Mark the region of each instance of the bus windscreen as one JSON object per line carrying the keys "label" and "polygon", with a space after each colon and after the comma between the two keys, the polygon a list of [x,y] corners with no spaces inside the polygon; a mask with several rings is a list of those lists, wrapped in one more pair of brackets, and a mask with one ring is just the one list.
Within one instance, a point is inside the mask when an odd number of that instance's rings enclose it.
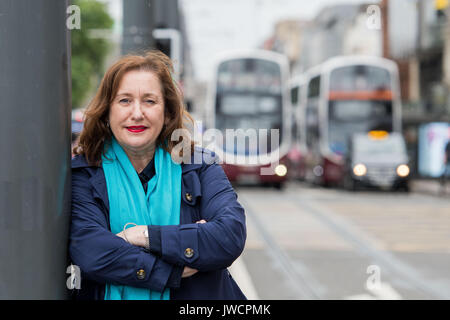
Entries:
{"label": "bus windscreen", "polygon": [[217,92],[240,91],[261,91],[276,94],[281,94],[281,71],[279,65],[273,62],[259,59],[237,59],[221,63],[218,69],[217,84]]}
{"label": "bus windscreen", "polygon": [[392,105],[391,101],[354,101],[356,100],[344,101],[329,101],[328,118],[328,134],[329,146],[332,152],[343,155],[347,153],[349,138],[354,133],[361,132],[368,132],[372,130],[383,130],[388,132],[392,132]]}
{"label": "bus windscreen", "polygon": [[393,125],[393,114],[392,110],[393,106],[392,102],[393,98],[390,73],[388,69],[370,65],[360,65],[359,64],[336,68],[331,72],[330,76],[328,102],[328,143],[330,150],[334,153],[343,155],[347,153],[349,140],[350,135],[357,132],[367,132],[371,130],[379,130],[392,131]]}
{"label": "bus windscreen", "polygon": [[374,91],[391,91],[391,79],[389,71],[386,69],[374,66],[364,65],[352,65],[354,66],[349,66],[337,68],[330,73],[330,92],[363,91],[369,92]]}

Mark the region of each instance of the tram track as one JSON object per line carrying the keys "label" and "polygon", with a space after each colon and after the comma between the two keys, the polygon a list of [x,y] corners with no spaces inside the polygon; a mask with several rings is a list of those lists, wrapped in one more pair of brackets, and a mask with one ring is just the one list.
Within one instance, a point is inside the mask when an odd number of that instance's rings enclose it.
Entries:
{"label": "tram track", "polygon": [[375,241],[370,240],[370,236],[362,232],[362,230],[358,230],[358,235],[354,230],[358,227],[354,226],[350,226],[349,222],[339,218],[337,214],[333,214],[330,210],[312,202],[311,200],[307,200],[288,195],[289,199],[301,205],[307,212],[313,215],[324,224],[334,231],[347,241],[352,244],[356,251],[363,256],[370,258],[374,261],[386,272],[399,281],[403,281],[407,285],[411,286],[435,299],[449,299],[449,293],[425,280],[418,270],[400,260],[388,251],[379,250],[372,245]]}
{"label": "tram track", "polygon": [[376,241],[357,227],[352,225],[347,221],[341,218],[330,210],[308,199],[304,199],[292,194],[287,194],[286,197],[291,201],[302,207],[307,212],[315,217],[348,242],[352,244],[356,251],[361,255],[371,259],[377,263],[384,271],[394,277],[399,281],[403,281],[404,284],[413,287],[420,292],[426,293],[430,298],[439,299],[449,299],[450,297],[448,292],[434,285],[430,282],[425,280],[418,270],[400,260],[388,251],[379,250],[373,245]]}
{"label": "tram track", "polygon": [[[317,280],[315,280],[307,270],[307,267],[303,265],[300,266],[298,262],[294,263],[288,255],[277,243],[258,216],[253,210],[251,206],[245,197],[239,196],[239,200],[244,207],[247,215],[252,221],[254,225],[262,237],[269,250],[268,251],[273,260],[277,262],[286,278],[292,286],[292,288],[297,295],[303,299],[308,300],[315,300],[322,299]],[[302,269],[301,273],[297,270]]]}
{"label": "tram track", "polygon": [[[378,241],[353,224],[327,208],[306,197],[300,196],[291,192],[283,192],[283,198],[287,200],[318,221],[345,241],[350,244],[357,255],[373,261],[383,270],[383,274],[394,280],[396,283],[426,295],[432,299],[449,299],[450,295],[449,291],[437,285],[433,281],[429,281],[415,268],[399,259],[391,252],[377,248]],[[245,195],[240,195],[240,200],[244,206],[248,215],[270,251],[271,257],[278,262],[285,276],[294,286],[299,296],[305,299],[323,299],[324,284],[319,283],[305,265],[297,260],[293,261],[284,249],[280,247],[265,225],[263,221],[253,209]],[[265,193],[264,198],[268,199],[273,197],[273,201],[280,201],[280,195],[273,195]]]}

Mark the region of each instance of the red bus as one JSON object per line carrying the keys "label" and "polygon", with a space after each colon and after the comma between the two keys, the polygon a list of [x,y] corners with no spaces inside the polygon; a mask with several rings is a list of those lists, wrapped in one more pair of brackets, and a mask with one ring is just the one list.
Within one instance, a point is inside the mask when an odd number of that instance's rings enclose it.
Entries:
{"label": "red bus", "polygon": [[355,133],[365,133],[375,130],[382,130],[388,132],[401,132],[401,106],[398,70],[394,62],[383,58],[363,56],[343,56],[333,58],[306,72],[305,95],[300,111],[304,126],[303,130],[304,134],[300,137],[307,150],[304,161],[306,180],[326,186],[342,184],[345,173],[344,167],[351,137]]}
{"label": "red bus", "polygon": [[289,150],[291,135],[291,113],[288,84],[289,76],[288,60],[285,56],[274,52],[262,50],[245,50],[225,53],[217,58],[214,70],[214,75],[209,88],[207,107],[205,120],[206,124],[206,130],[213,128],[223,137],[216,139],[214,149],[221,157],[223,168],[230,181],[236,183],[269,184],[278,188],[282,187],[287,178],[286,156]]}

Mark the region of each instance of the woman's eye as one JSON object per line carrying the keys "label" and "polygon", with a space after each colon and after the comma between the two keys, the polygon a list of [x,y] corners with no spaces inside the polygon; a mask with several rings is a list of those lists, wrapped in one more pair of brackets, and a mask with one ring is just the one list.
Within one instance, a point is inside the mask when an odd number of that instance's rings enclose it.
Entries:
{"label": "woman's eye", "polygon": [[153,100],[149,99],[144,101],[148,104],[152,104],[157,103]]}
{"label": "woman's eye", "polygon": [[122,98],[124,99],[119,100],[119,103],[124,104],[126,104],[130,102],[130,100],[126,98]]}

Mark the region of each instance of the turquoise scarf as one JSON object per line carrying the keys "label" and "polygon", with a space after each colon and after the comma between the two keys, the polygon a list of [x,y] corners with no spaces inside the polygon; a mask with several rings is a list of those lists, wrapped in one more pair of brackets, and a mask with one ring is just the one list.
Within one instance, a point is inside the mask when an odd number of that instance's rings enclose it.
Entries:
{"label": "turquoise scarf", "polygon": [[[131,222],[141,225],[178,225],[180,217],[181,187],[181,166],[173,162],[169,153],[157,146],[154,156],[155,162],[155,176],[148,182],[147,193],[145,193],[137,173],[123,149],[113,136],[112,143],[102,158],[102,165],[106,180],[110,209],[110,223],[111,231],[116,234],[122,231],[125,224]],[[106,284],[104,300],[169,300],[170,292],[168,288],[162,292],[157,292],[147,289],[120,285]]]}

